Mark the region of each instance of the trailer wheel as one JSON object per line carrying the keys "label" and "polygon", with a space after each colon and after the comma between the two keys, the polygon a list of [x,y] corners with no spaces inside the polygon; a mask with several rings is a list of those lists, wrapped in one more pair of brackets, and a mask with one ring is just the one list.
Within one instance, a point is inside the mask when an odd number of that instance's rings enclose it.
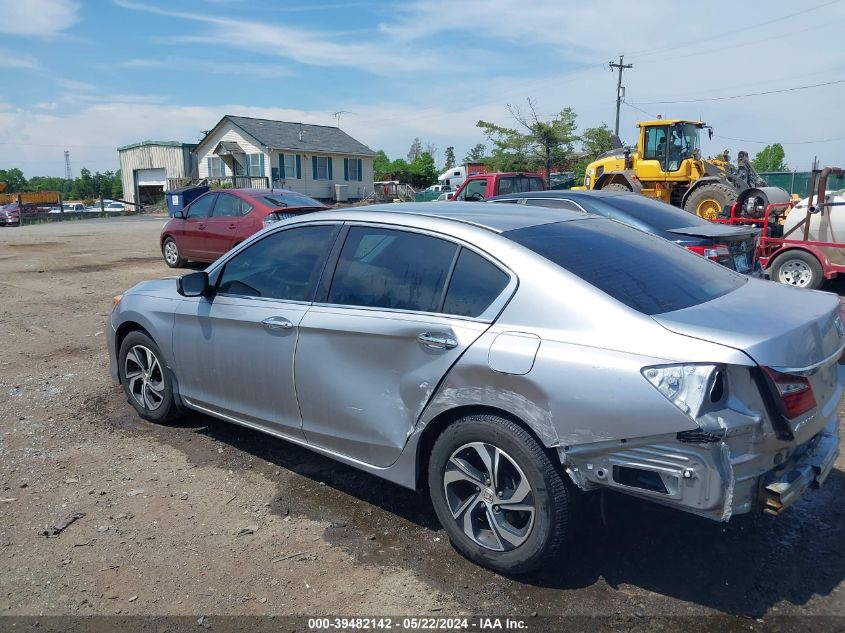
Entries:
{"label": "trailer wheel", "polygon": [[800,250],[792,250],[777,257],[771,268],[770,278],[783,284],[801,288],[814,289],[819,289],[824,281],[824,276],[822,266],[816,257],[810,253]]}

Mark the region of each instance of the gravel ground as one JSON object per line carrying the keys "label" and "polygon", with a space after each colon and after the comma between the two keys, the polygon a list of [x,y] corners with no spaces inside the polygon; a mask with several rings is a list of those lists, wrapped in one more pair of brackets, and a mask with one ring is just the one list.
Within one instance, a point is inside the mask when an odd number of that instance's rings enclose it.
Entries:
{"label": "gravel ground", "polygon": [[[612,494],[587,501],[576,544],[559,567],[529,578],[509,579],[469,564],[451,548],[426,498],[278,440],[195,413],[174,426],[159,426],[140,420],[108,375],[103,324],[113,296],[142,279],[171,276],[157,249],[161,218],[129,218],[58,223],[0,230],[0,483],[0,614],[24,616],[107,615],[441,615],[512,615],[543,623],[544,616],[606,616],[630,625],[652,616],[730,616],[711,620],[712,628],[751,628],[794,615],[805,629],[823,621],[802,616],[845,616],[845,462],[841,459],[825,485],[778,518],[739,518],[726,526]],[[41,533],[72,513],[84,514],[53,539]]]}

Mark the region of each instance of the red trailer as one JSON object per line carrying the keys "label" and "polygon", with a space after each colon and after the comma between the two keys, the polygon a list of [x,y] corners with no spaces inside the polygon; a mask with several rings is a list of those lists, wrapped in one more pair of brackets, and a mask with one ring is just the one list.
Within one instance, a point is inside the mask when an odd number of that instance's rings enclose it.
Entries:
{"label": "red trailer", "polygon": [[[815,289],[820,287],[824,281],[845,272],[845,260],[838,251],[845,253],[845,241],[826,241],[811,239],[810,231],[814,216],[832,213],[834,207],[841,204],[828,201],[826,193],[828,176],[833,175],[843,178],[843,168],[829,167],[819,170],[814,165],[811,180],[809,201],[803,218],[796,222],[790,222],[790,226],[784,231],[783,221],[794,205],[793,201],[770,201],[759,189],[743,192],[731,209],[728,217],[715,220],[715,222],[736,225],[751,225],[762,229],[758,242],[757,253],[760,262],[769,277],[778,282],[799,287]],[[817,174],[818,178],[818,191],[814,192]]]}

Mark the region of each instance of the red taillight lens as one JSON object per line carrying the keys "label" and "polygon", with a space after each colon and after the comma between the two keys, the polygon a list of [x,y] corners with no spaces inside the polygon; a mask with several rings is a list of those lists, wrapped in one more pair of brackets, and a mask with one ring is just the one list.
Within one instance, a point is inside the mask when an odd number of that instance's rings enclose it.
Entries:
{"label": "red taillight lens", "polygon": [[771,368],[765,367],[762,368],[774,385],[781,399],[785,416],[789,419],[793,419],[811,410],[816,407],[816,400],[811,386],[808,379],[804,377],[779,372]]}
{"label": "red taillight lens", "polygon": [[722,258],[730,256],[730,250],[726,245],[718,244],[713,245],[705,246],[686,246],[687,249],[697,254],[712,260],[717,261]]}

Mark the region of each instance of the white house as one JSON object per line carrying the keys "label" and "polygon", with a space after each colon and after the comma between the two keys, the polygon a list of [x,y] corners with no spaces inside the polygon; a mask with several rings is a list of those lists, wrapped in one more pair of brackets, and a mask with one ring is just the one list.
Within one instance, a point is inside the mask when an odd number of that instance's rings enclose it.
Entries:
{"label": "white house", "polygon": [[369,195],[373,188],[373,160],[375,152],[336,127],[226,115],[207,134],[193,152],[197,158],[199,178],[233,179],[235,186],[268,186],[288,188],[318,199],[336,199],[336,184],[346,185],[345,192],[349,199],[360,199]]}

